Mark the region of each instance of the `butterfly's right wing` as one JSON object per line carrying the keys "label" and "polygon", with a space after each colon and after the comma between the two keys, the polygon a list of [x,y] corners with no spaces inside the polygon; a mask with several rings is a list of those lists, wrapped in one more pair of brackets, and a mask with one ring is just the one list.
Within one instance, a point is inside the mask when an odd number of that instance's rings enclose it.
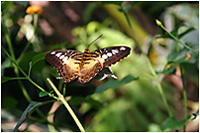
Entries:
{"label": "butterfly's right wing", "polygon": [[45,58],[52,66],[56,68],[63,80],[63,81],[68,83],[69,82],[73,80],[78,77],[79,70],[79,66],[80,62],[81,61],[74,59],[74,56],[83,54],[82,53],[74,50],[57,50],[50,53],[46,54]]}
{"label": "butterfly's right wing", "polygon": [[111,47],[103,48],[95,51],[93,52],[99,53],[101,54],[101,58],[105,61],[104,63],[104,67],[108,67],[111,66],[111,65],[116,63],[130,54],[130,50],[131,50],[129,47],[125,46],[113,46],[115,47]]}

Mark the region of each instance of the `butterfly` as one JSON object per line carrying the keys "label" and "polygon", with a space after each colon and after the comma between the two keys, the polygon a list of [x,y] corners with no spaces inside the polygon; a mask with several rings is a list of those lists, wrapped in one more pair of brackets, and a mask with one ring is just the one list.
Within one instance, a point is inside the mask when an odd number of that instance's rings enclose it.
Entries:
{"label": "butterfly", "polygon": [[56,50],[45,55],[45,59],[55,68],[57,69],[57,70],[64,82],[68,83],[76,79],[81,83],[86,83],[88,82],[98,74],[103,68],[107,68],[108,67],[124,58],[130,54],[130,48],[126,46],[113,46],[115,47],[110,47],[104,48],[90,52],[88,48],[85,49],[84,53],[74,50]]}
{"label": "butterfly", "polygon": [[84,52],[84,53],[74,50],[57,50],[46,54],[45,58],[52,66],[56,68],[62,78],[64,82],[69,82],[77,78],[80,83],[86,83],[90,81],[93,78],[101,71],[103,67],[108,67],[124,58],[130,54],[130,48],[126,46],[114,46],[116,47],[111,47],[103,48],[92,52],[91,53],[87,47]]}

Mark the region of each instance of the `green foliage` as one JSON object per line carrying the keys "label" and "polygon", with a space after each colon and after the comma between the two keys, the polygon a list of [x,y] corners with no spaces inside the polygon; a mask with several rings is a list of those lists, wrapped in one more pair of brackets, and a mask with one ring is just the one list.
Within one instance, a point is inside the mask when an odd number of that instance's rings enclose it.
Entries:
{"label": "green foliage", "polygon": [[164,121],[162,125],[162,131],[163,131],[167,132],[165,131],[177,130],[183,126],[184,126],[184,125],[186,122],[186,120],[178,121],[177,122],[176,118],[172,118],[174,117],[170,118],[169,118]]}
{"label": "green foliage", "polygon": [[39,97],[42,97],[47,96],[52,93],[54,92],[52,91],[50,92],[42,91],[39,93]]}
{"label": "green foliage", "polygon": [[47,104],[44,102],[37,102],[31,101],[31,102],[25,110],[22,115],[17,124],[13,130],[13,131],[17,131],[17,130],[19,127],[28,117],[29,116],[33,113],[33,111],[42,105]]}
{"label": "green foliage", "polygon": [[95,93],[101,93],[108,89],[113,88],[119,88],[123,85],[128,83],[134,80],[137,80],[138,78],[139,77],[134,77],[130,75],[127,76],[120,80],[121,81],[111,79],[105,83],[101,85],[96,88]]}
{"label": "green foliage", "polygon": [[18,80],[25,79],[27,78],[24,77],[4,77],[6,76],[2,77],[1,82],[2,83],[4,83],[11,80],[17,80],[18,78]]}

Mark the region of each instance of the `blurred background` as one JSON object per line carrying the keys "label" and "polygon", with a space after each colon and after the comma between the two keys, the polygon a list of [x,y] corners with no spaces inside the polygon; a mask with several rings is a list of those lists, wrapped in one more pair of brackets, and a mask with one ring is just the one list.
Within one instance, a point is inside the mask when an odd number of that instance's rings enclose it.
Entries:
{"label": "blurred background", "polygon": [[[94,78],[92,81],[86,84],[81,84],[76,81],[71,82],[66,85],[66,96],[69,100],[69,102],[84,127],[86,131],[110,132],[115,131],[131,132],[138,131],[152,132],[162,131],[161,126],[163,122],[169,117],[156,85],[151,76],[149,68],[136,43],[123,13],[118,10],[121,4],[129,8],[128,14],[135,32],[143,48],[147,54],[154,68],[159,75],[159,79],[163,88],[164,92],[173,115],[179,121],[184,119],[183,87],[181,77],[180,67],[175,67],[173,73],[163,73],[166,64],[169,60],[168,55],[175,51],[182,48],[181,46],[177,47],[177,43],[168,37],[164,36],[165,32],[160,27],[156,25],[155,20],[159,19],[170,32],[174,30],[177,34],[182,33],[192,27],[192,30],[185,32],[182,36],[181,40],[193,46],[191,47],[198,51],[199,39],[199,2],[177,2],[173,1],[169,2],[83,2],[69,2],[29,1],[22,2],[1,2],[1,44],[10,54],[11,52],[8,43],[8,35],[12,44],[14,56],[20,67],[27,73],[29,69],[29,63],[35,55],[46,51],[58,49],[73,49],[84,52],[85,46],[80,40],[80,36],[87,45],[101,34],[104,36],[90,46],[90,51],[105,47],[126,45],[132,48],[131,53],[129,56],[111,67],[111,71],[121,80],[127,75],[131,75],[140,78],[118,88],[114,89],[111,88],[101,93],[93,93],[96,88],[110,79],[100,81]],[[1,84],[1,131],[10,131],[14,128],[23,112],[31,101],[43,102],[52,99],[47,96],[43,97],[39,97],[40,90],[26,80],[11,80]],[[35,111],[22,125],[19,129],[21,131],[80,131],[68,112],[61,103],[55,102],[44,105],[39,108],[45,117],[44,119]],[[187,111],[188,116],[196,112],[199,108],[199,63],[197,59],[192,59],[183,63],[184,69],[184,78],[187,96]],[[44,60],[41,60],[32,67],[31,78],[48,92],[52,90],[46,80],[49,77],[62,93],[63,91],[64,82],[55,78],[59,76],[57,71]],[[1,77],[24,77],[21,73],[17,71],[5,53],[1,49]],[[187,124],[186,131],[199,131],[199,119],[198,117]],[[37,18],[32,14],[25,11],[30,6],[39,6],[40,8]],[[30,99],[28,99],[23,90],[29,95]],[[183,132],[183,127],[178,130]],[[184,26],[178,28],[182,23]],[[51,117],[50,113],[54,114]]]}

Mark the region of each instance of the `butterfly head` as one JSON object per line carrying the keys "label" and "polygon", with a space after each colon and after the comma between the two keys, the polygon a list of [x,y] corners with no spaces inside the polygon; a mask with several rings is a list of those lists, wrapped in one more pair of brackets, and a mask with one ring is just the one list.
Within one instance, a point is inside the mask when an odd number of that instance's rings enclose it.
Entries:
{"label": "butterfly head", "polygon": [[89,48],[86,48],[84,52],[85,53],[90,53]]}

